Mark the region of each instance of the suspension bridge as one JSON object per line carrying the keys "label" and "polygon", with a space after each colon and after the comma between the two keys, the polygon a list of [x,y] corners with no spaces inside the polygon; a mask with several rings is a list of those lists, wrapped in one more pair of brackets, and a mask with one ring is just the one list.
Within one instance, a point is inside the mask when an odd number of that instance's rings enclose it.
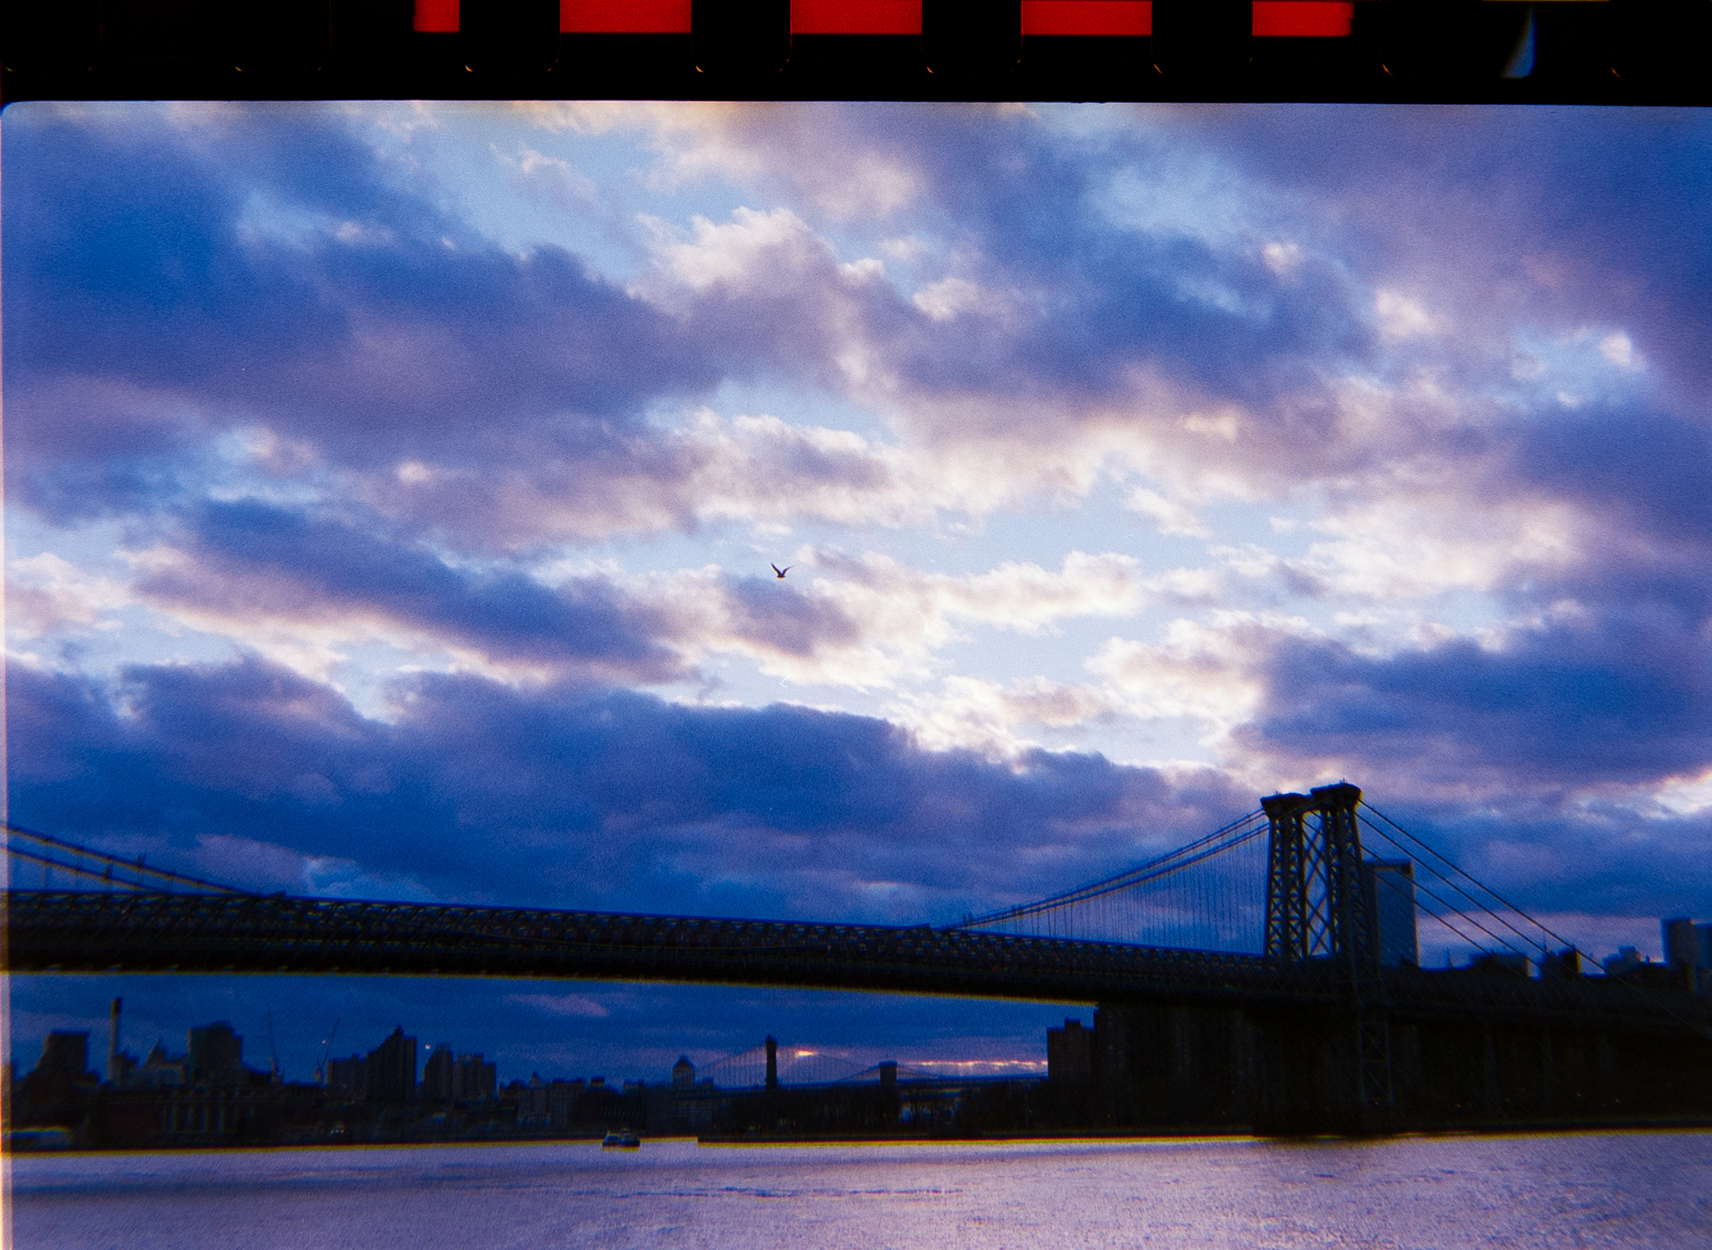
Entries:
{"label": "suspension bridge", "polygon": [[[1503,1103],[1499,1087],[1572,1085],[1585,1106],[1612,1102],[1625,1046],[1699,1056],[1698,1094],[1712,1111],[1712,1018],[1706,998],[1634,978],[1584,976],[1576,947],[1340,784],[1265,798],[1258,809],[1165,855],[1077,889],[941,926],[720,918],[319,898],[257,893],[161,868],[13,825],[6,828],[11,886],[3,894],[9,973],[288,973],[678,981],[1005,998],[1101,1005],[1101,1077],[1145,1113],[1255,1103],[1251,1116],[1311,1127],[1326,1109],[1337,1123],[1392,1123],[1403,1085],[1467,1082],[1464,1067],[1484,1074],[1464,1103]],[[1430,947],[1482,953],[1469,967],[1423,968],[1422,937]],[[1519,1065],[1533,1075],[1505,1079],[1504,1037],[1530,1037]]]}

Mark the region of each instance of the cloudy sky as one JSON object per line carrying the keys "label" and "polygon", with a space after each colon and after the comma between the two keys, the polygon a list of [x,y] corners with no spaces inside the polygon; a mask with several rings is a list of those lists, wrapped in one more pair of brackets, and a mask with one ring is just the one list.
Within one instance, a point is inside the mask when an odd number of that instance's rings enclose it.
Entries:
{"label": "cloudy sky", "polygon": [[[4,113],[4,347],[8,792],[11,820],[216,879],[292,893],[936,924],[1101,877],[1243,814],[1261,794],[1345,778],[1487,882],[1600,954],[1625,941],[1658,952],[1658,916],[1712,912],[1712,118],[1673,111],[803,105],[20,105]],[[234,1019],[257,1060],[269,1010],[288,1075],[306,1075],[334,1018],[338,1053],[373,1047],[392,1026],[501,1057],[501,1073],[660,1077],[681,1050],[704,1062],[775,1035],[905,1059],[1039,1059],[1054,1007],[648,986],[301,980],[28,978],[12,983],[14,1050],[28,1066],[49,1027],[103,1027],[108,997],[126,994],[131,1050],[215,1017]]]}

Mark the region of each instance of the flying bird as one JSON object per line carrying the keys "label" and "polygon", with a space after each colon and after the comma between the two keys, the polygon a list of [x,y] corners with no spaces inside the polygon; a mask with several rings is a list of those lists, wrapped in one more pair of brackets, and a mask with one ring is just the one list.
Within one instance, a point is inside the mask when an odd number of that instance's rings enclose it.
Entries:
{"label": "flying bird", "polygon": [[790,568],[795,566],[787,566],[782,570],[775,564],[770,564],[778,579],[783,580],[788,572]]}

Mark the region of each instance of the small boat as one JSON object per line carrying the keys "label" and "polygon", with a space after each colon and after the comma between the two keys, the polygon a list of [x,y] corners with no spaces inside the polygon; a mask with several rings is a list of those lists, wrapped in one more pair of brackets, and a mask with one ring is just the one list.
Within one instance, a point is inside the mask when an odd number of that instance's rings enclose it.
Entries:
{"label": "small boat", "polygon": [[602,1142],[602,1149],[639,1149],[641,1143],[638,1135],[628,1130],[608,1132]]}

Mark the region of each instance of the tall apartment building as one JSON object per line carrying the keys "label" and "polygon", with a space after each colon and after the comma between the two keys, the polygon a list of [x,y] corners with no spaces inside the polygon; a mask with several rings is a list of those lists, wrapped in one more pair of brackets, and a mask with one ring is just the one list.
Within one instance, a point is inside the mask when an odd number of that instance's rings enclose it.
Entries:
{"label": "tall apartment building", "polygon": [[1067,1018],[1062,1028],[1048,1027],[1047,1032],[1048,1074],[1050,1080],[1056,1084],[1086,1085],[1094,1079],[1095,1036],[1093,1030],[1085,1028],[1079,1019]]}
{"label": "tall apartment building", "polygon": [[417,1038],[403,1034],[401,1025],[367,1056],[367,1098],[372,1101],[393,1102],[407,1102],[415,1099],[417,1092]]}
{"label": "tall apartment building", "polygon": [[1364,886],[1372,906],[1378,940],[1380,964],[1386,967],[1419,966],[1416,886],[1412,861],[1370,859],[1363,862]]}
{"label": "tall apartment building", "polygon": [[422,1068],[421,1096],[424,1101],[437,1103],[454,1102],[453,1075],[457,1063],[450,1044],[440,1043],[433,1047]]}

